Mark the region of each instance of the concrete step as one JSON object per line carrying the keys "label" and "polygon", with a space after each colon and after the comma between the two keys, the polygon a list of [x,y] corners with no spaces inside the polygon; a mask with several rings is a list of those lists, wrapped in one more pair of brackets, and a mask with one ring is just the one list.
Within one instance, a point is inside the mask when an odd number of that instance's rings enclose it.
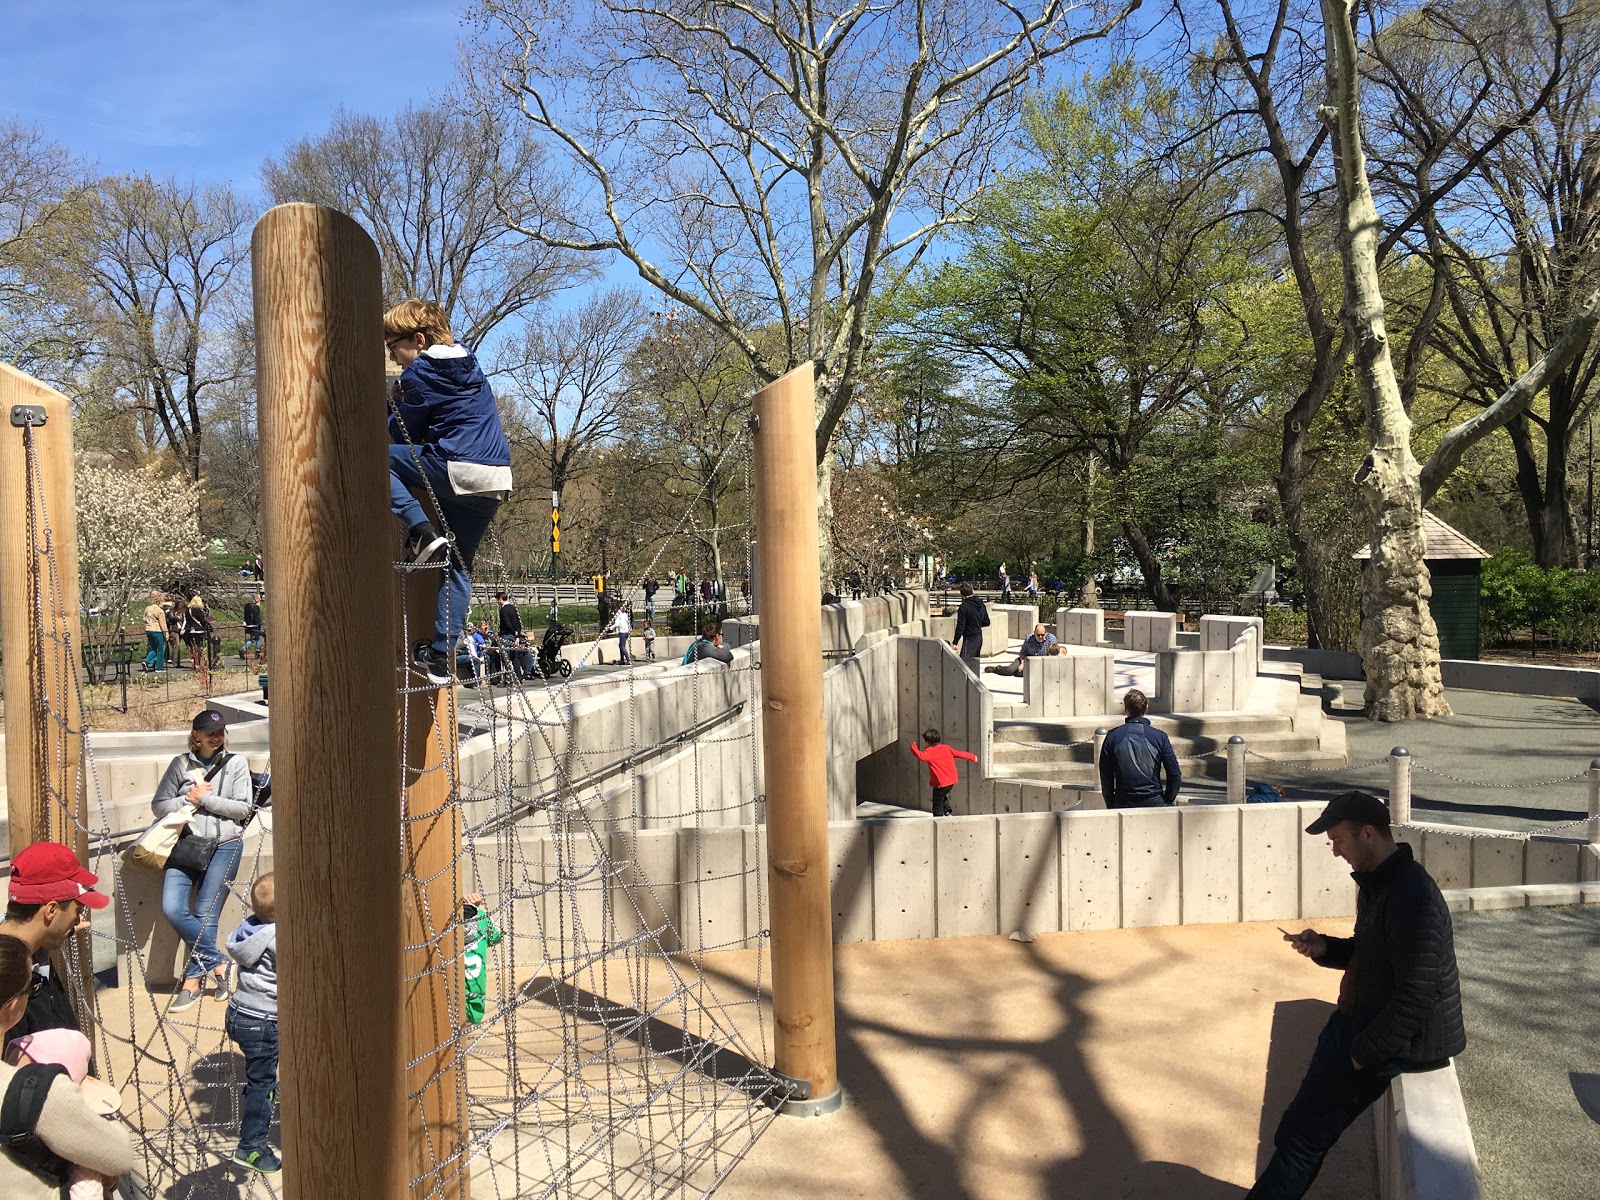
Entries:
{"label": "concrete step", "polygon": [[[1237,734],[1247,738],[1294,732],[1294,722],[1290,713],[1255,713],[1246,711],[1180,715],[1150,714],[1151,724],[1174,738],[1210,738],[1225,743],[1228,737]],[[1092,739],[1096,729],[1121,724],[1120,720],[1108,717],[1088,718],[1074,717],[1057,719],[1008,717],[995,720],[995,740],[997,748],[1001,743],[1065,743]]]}

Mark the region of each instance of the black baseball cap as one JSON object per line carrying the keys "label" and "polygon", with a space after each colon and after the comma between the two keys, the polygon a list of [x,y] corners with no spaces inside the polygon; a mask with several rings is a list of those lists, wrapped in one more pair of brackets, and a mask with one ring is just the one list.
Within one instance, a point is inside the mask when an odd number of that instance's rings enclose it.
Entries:
{"label": "black baseball cap", "polygon": [[222,713],[213,709],[208,709],[196,715],[192,724],[192,731],[203,734],[210,734],[225,731],[226,724]]}
{"label": "black baseball cap", "polygon": [[1391,822],[1390,812],[1386,803],[1377,797],[1363,791],[1349,791],[1336,797],[1329,802],[1319,817],[1305,829],[1308,834],[1322,834],[1339,822],[1349,820],[1361,825],[1372,825],[1382,829],[1388,828]]}

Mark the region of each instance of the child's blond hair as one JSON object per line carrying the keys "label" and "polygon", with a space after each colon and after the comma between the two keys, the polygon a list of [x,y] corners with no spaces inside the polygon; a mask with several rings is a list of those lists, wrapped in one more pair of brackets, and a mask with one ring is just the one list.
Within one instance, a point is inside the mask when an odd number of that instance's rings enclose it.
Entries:
{"label": "child's blond hair", "polygon": [[386,340],[408,335],[422,333],[432,345],[451,345],[455,342],[446,310],[437,301],[409,298],[384,313],[384,334]]}
{"label": "child's blond hair", "polygon": [[266,922],[275,922],[276,912],[274,872],[268,872],[257,879],[251,889],[251,902],[254,912]]}

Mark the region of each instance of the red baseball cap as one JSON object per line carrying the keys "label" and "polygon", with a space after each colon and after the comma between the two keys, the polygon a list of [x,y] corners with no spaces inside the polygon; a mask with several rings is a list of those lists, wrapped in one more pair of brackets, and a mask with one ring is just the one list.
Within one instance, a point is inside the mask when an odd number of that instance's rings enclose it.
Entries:
{"label": "red baseball cap", "polygon": [[38,842],[27,847],[17,855],[12,864],[9,886],[10,899],[20,904],[42,904],[54,901],[79,900],[90,909],[102,909],[110,905],[110,897],[88,889],[98,882],[98,877],[84,868],[71,848],[56,842]]}

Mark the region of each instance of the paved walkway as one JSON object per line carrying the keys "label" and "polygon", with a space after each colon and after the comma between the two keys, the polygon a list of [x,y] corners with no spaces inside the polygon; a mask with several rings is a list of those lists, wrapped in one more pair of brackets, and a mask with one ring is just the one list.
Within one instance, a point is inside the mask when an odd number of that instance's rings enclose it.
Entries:
{"label": "paved walkway", "polygon": [[[1413,811],[1420,819],[1522,831],[1568,822],[1587,815],[1587,783],[1583,775],[1592,759],[1600,756],[1600,713],[1577,700],[1458,690],[1447,693],[1456,714],[1449,718],[1393,724],[1370,721],[1358,713],[1335,716],[1346,728],[1351,767],[1322,773],[1249,759],[1248,775],[1278,785],[1292,800],[1325,798],[1356,787],[1387,793],[1390,769],[1386,760],[1391,748],[1404,744],[1413,757]],[[1193,791],[1222,790],[1222,782],[1195,780]],[[1569,836],[1581,836],[1581,826],[1564,831]]]}
{"label": "paved walkway", "polygon": [[1578,1106],[1567,1073],[1600,1073],[1600,996],[1594,984],[1600,977],[1600,912],[1588,907],[1455,914],[1457,951],[1469,1045],[1456,1065],[1473,1130],[1487,1200],[1591,1200],[1600,1190],[1600,1129]]}

